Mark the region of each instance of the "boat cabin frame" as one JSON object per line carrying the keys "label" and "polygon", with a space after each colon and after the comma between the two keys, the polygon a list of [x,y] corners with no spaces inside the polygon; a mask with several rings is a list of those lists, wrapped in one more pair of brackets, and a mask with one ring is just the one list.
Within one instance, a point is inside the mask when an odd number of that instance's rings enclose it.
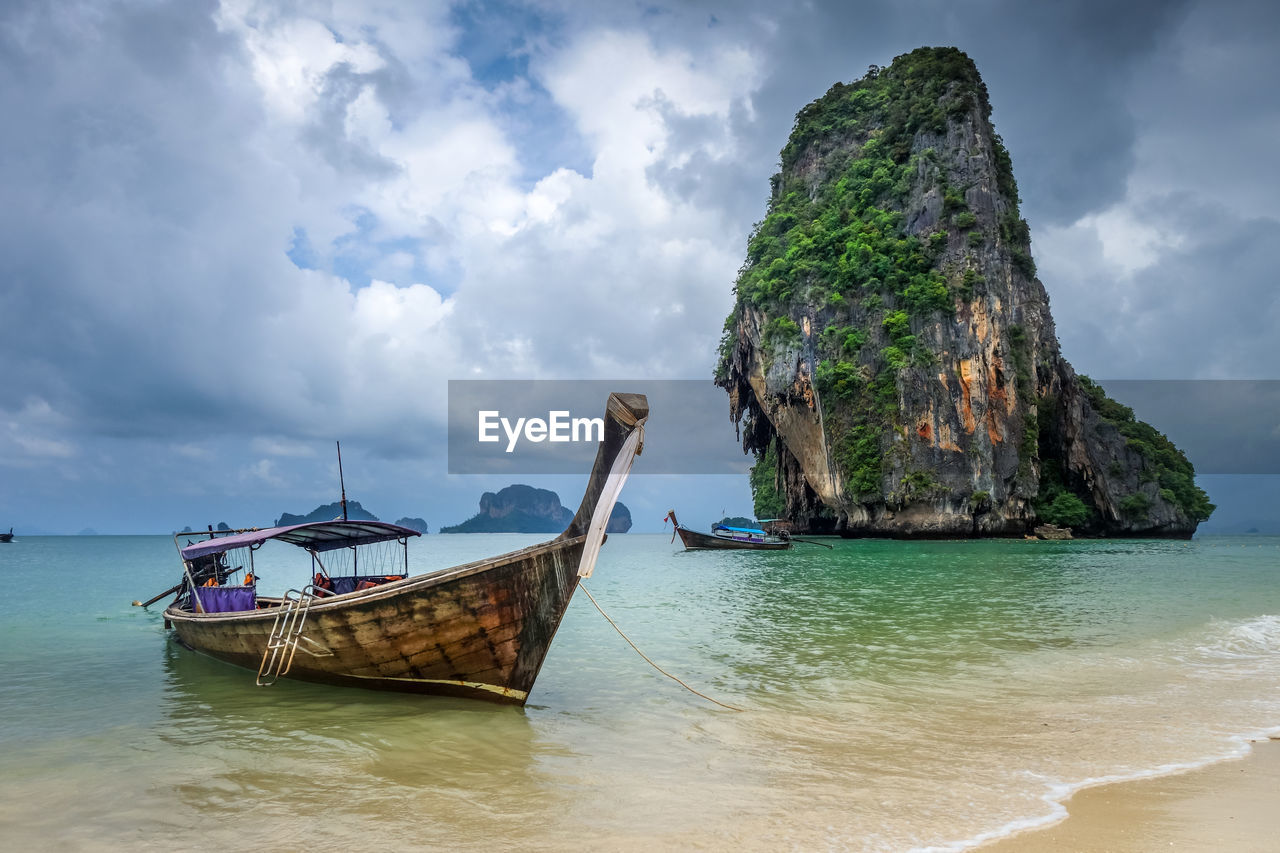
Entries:
{"label": "boat cabin frame", "polygon": [[[421,535],[419,531],[379,521],[338,519],[269,528],[248,528],[175,534],[174,541],[183,563],[185,585],[177,603],[180,609],[195,613],[233,612],[280,605],[283,599],[257,596],[256,552],[268,541],[279,541],[299,547],[311,556],[312,591],[319,597],[338,595],[401,579],[409,574],[408,539]],[[390,543],[399,545],[394,569],[384,546],[377,555],[370,549]],[[191,536],[203,536],[202,541],[190,542]]]}

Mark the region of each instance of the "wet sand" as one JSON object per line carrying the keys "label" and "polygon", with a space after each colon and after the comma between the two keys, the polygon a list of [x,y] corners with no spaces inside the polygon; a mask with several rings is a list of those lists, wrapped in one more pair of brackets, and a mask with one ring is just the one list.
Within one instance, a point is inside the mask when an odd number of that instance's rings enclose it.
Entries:
{"label": "wet sand", "polygon": [[1280,850],[1280,810],[1276,796],[1280,788],[1280,744],[1275,740],[1254,742],[1248,756],[1180,774],[1089,788],[1074,795],[1066,804],[1068,818],[1045,829],[1028,831],[981,847],[982,853],[1030,853],[1044,851],[1076,851],[1083,853],[1135,853],[1156,850],[1258,852]]}

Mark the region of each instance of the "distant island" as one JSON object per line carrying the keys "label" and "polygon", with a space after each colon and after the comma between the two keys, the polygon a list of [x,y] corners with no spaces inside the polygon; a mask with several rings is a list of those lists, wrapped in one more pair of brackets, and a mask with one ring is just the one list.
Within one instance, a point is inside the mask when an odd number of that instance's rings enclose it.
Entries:
{"label": "distant island", "polygon": [[[219,532],[224,532],[229,531],[233,528],[229,527],[226,522],[220,522],[213,529]],[[186,526],[178,533],[183,534],[193,534],[199,532],[206,532],[204,531],[195,531],[190,526]]]}
{"label": "distant island", "polygon": [[[289,513],[283,513],[276,522],[274,526],[285,526],[333,520],[343,517],[342,504],[338,501],[318,507],[307,515],[297,515]],[[347,501],[347,518],[354,520],[379,520],[376,516],[364,509],[359,501]]]}
{"label": "distant island", "polygon": [[[285,512],[270,526],[280,527],[334,520],[343,517],[342,505],[339,501],[320,506],[304,516]],[[347,518],[353,520],[380,521],[378,517],[367,510],[357,501],[347,501]],[[428,534],[428,525],[424,519],[416,517],[403,517],[395,522],[396,525],[414,530],[422,534]],[[219,532],[225,532],[233,529],[224,522],[220,522],[213,529]],[[203,533],[207,530],[194,530],[189,525],[178,532],[184,534]]]}
{"label": "distant island", "polygon": [[[505,532],[528,533],[559,533],[567,527],[574,517],[574,512],[562,505],[556,492],[515,483],[495,493],[485,491],[479,502],[480,511],[473,517],[457,525],[442,527],[439,533],[488,533]],[[632,527],[631,512],[621,503],[616,503],[605,531],[611,533],[625,533]]]}
{"label": "distant island", "polygon": [[[306,515],[297,515],[284,512],[275,523],[275,526],[284,526],[332,520],[343,517],[342,505],[340,501],[320,506]],[[378,517],[364,508],[359,501],[347,501],[347,518],[353,520],[363,520],[380,521]],[[402,517],[394,523],[427,535],[429,526],[424,519],[416,517]]]}

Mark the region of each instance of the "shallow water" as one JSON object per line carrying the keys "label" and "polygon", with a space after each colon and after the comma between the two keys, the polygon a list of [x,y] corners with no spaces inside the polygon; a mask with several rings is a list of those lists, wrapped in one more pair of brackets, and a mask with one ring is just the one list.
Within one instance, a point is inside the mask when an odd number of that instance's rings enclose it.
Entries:
{"label": "shallow water", "polygon": [[[953,849],[1054,816],[1067,792],[1092,781],[1154,773],[1236,754],[1246,737],[1280,730],[1280,539],[1251,537],[1174,542],[938,542],[832,541],[834,552],[805,545],[783,553],[683,552],[661,535],[612,536],[588,589],[645,653],[695,688],[746,711],[732,712],[699,698],[649,668],[580,594],[575,597],[526,709],[281,682],[264,690],[247,673],[181,649],[167,639],[158,611],[129,607],[177,581],[177,560],[168,537],[28,537],[0,548],[0,669],[0,836],[10,849],[339,848],[350,845],[402,849]],[[511,550],[542,538],[513,535],[430,536],[419,541],[415,569],[424,570]],[[307,567],[290,570],[293,548],[267,546],[258,567],[267,591],[303,583]]]}

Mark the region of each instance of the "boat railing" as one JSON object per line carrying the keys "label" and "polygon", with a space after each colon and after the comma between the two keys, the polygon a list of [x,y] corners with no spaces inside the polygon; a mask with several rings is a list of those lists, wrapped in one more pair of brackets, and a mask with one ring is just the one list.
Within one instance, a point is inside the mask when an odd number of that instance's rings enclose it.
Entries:
{"label": "boat railing", "polygon": [[[281,605],[278,609],[265,647],[256,682],[260,686],[269,686],[289,672],[300,640],[306,640],[302,633],[312,603],[317,597],[317,588],[311,583],[301,590],[289,589],[283,596]],[[312,643],[319,651],[306,650],[315,656],[329,656],[333,653],[318,644]]]}

